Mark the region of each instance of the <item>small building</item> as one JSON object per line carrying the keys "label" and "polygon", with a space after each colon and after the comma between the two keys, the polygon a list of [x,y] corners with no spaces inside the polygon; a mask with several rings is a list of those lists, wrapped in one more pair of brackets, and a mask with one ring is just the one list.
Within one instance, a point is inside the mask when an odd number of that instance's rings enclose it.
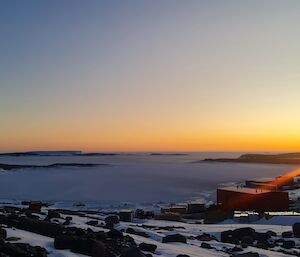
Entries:
{"label": "small building", "polygon": [[176,213],[164,212],[166,213],[156,214],[154,217],[155,220],[159,220],[174,221],[181,221],[181,215],[177,213]]}
{"label": "small building", "polygon": [[187,206],[185,205],[186,206],[180,205],[177,205],[173,206],[165,208],[161,208],[161,213],[170,213],[185,214],[187,213]]}
{"label": "small building", "polygon": [[42,202],[40,201],[31,201],[30,200],[28,209],[33,212],[40,212],[42,207]]}
{"label": "small building", "polygon": [[225,187],[217,189],[217,203],[219,207],[225,210],[253,211],[263,212],[268,211],[285,211],[289,209],[289,197],[287,192],[279,191],[272,191],[264,189],[255,188],[237,187]]}
{"label": "small building", "polygon": [[123,210],[119,212],[119,217],[120,221],[127,222],[132,222],[133,220],[133,218],[134,214],[132,210]]}
{"label": "small building", "polygon": [[273,184],[273,183],[275,179],[273,178],[269,178],[265,177],[267,178],[259,178],[250,180],[246,180],[245,182],[245,186],[251,188],[262,188],[270,190],[277,190],[276,185]]}
{"label": "small building", "polygon": [[190,214],[199,213],[204,212],[206,207],[204,203],[192,202],[191,202],[187,204],[187,213]]}

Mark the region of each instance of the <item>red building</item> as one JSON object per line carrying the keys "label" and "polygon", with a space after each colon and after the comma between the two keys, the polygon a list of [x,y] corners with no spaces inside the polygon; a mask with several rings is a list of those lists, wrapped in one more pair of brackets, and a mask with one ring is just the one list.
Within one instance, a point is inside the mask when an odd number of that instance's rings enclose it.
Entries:
{"label": "red building", "polygon": [[289,209],[289,198],[287,192],[279,191],[272,191],[260,189],[240,187],[226,187],[217,189],[217,202],[220,207],[227,210],[253,211],[257,211],[261,212],[266,211],[284,211]]}

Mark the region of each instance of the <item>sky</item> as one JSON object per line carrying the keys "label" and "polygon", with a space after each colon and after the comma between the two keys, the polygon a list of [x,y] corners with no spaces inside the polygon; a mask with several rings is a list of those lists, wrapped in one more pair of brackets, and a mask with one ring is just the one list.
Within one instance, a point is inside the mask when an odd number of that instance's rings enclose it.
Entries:
{"label": "sky", "polygon": [[300,121],[299,117],[300,103],[300,0],[234,0],[188,0],[184,1],[170,0],[153,1],[147,0],[108,0],[104,1],[84,0],[29,0],[25,1],[3,0],[0,4],[0,151],[80,149],[86,151],[165,151],[300,150]]}

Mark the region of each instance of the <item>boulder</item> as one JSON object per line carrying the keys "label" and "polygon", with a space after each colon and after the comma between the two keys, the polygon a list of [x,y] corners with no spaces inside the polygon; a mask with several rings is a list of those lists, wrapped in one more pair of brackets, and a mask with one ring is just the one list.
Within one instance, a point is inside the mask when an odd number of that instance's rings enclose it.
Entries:
{"label": "boulder", "polygon": [[173,235],[169,235],[165,236],[162,240],[162,243],[166,243],[175,242],[187,243],[186,237],[180,234],[171,234]]}
{"label": "boulder", "polygon": [[266,233],[270,235],[272,237],[276,237],[277,235],[277,233],[272,231],[267,231]]}
{"label": "boulder", "polygon": [[264,243],[266,244],[271,237],[271,236],[268,232],[264,233],[255,232],[254,239],[258,241],[259,242]]}
{"label": "boulder", "polygon": [[259,257],[259,254],[255,252],[249,252],[245,253],[242,253],[234,255],[232,256],[237,257]]}
{"label": "boulder", "polygon": [[232,252],[239,252],[243,251],[243,249],[237,246],[236,246],[232,248],[231,251]]}
{"label": "boulder", "polygon": [[81,238],[78,240],[76,240],[76,244],[70,249],[71,251],[72,252],[91,256],[92,252],[93,249],[95,244],[95,240],[86,238]]}
{"label": "boulder", "polygon": [[211,236],[210,234],[204,233],[202,235],[198,235],[196,238],[197,240],[202,241],[208,241],[217,240],[215,236]]}
{"label": "boulder", "polygon": [[245,227],[243,228],[239,228],[234,230],[230,230],[221,232],[221,241],[225,243],[238,244],[243,240],[243,238],[247,237],[247,240],[251,241],[250,238],[250,237],[254,239],[256,235],[256,233],[254,229],[249,227]]}
{"label": "boulder", "polygon": [[47,253],[46,249],[43,248],[38,246],[32,246],[28,244],[24,243],[5,243],[3,240],[0,244],[0,252],[5,255],[4,256],[23,257],[47,257]]}
{"label": "boulder", "polygon": [[293,233],[295,237],[300,237],[300,223],[295,223],[293,226]]}
{"label": "boulder", "polygon": [[239,239],[235,237],[232,230],[227,230],[229,231],[222,231],[221,234],[221,242],[225,243],[238,244],[239,244]]}
{"label": "boulder", "polygon": [[96,239],[101,241],[105,241],[107,237],[107,234],[103,231],[97,231],[99,232],[95,232],[95,237]]}
{"label": "boulder", "polygon": [[209,244],[205,242],[202,242],[200,247],[202,248],[209,249],[213,249],[213,247]]}
{"label": "boulder", "polygon": [[254,239],[250,236],[246,236],[242,237],[241,241],[242,245],[243,243],[249,246],[253,245],[254,241]]}
{"label": "boulder", "polygon": [[0,229],[0,239],[6,239],[7,237],[7,231],[5,229],[1,228]]}
{"label": "boulder", "polygon": [[130,227],[126,229],[126,233],[137,235],[144,237],[149,238],[149,235],[146,233],[141,231],[137,231]]}
{"label": "boulder", "polygon": [[80,239],[76,236],[68,235],[59,235],[61,236],[57,236],[54,240],[54,245],[55,249],[63,250],[64,249],[72,249],[76,244],[76,242]]}
{"label": "boulder", "polygon": [[111,215],[105,218],[106,227],[110,229],[112,229],[114,226],[114,224],[118,224],[119,222],[119,217],[116,215]]}
{"label": "boulder", "polygon": [[141,250],[136,247],[132,247],[128,249],[123,252],[120,257],[145,257],[145,256],[141,251]]}
{"label": "boulder", "polygon": [[55,210],[48,210],[48,215],[46,216],[50,219],[55,218],[60,218],[61,216],[59,212]]}
{"label": "boulder", "polygon": [[286,240],[288,241],[284,241],[282,245],[283,248],[288,249],[294,248],[296,244],[295,243],[295,242],[291,240]]}
{"label": "boulder", "polygon": [[285,238],[292,238],[293,236],[293,232],[292,231],[288,231],[286,232],[282,232],[282,237]]}
{"label": "boulder", "polygon": [[22,217],[15,223],[11,225],[17,228],[35,233],[46,236],[51,237],[56,237],[56,236],[61,234],[63,229],[62,225],[52,223],[45,221],[35,220],[23,217]]}
{"label": "boulder", "polygon": [[154,253],[157,248],[157,246],[153,244],[144,243],[140,243],[142,244],[139,244],[139,248],[140,250]]}
{"label": "boulder", "polygon": [[112,229],[106,233],[107,235],[107,237],[112,238],[118,238],[123,237],[123,233],[121,231],[114,229]]}
{"label": "boulder", "polygon": [[267,250],[268,249],[268,245],[264,243],[258,242],[256,245],[257,248],[263,249]]}
{"label": "boulder", "polygon": [[96,220],[91,220],[85,223],[88,225],[93,226],[94,226],[98,225],[98,221]]}
{"label": "boulder", "polygon": [[65,222],[64,220],[63,225],[65,225],[66,226],[71,224],[72,218],[73,217],[68,216],[66,217],[65,218]]}
{"label": "boulder", "polygon": [[245,228],[240,228],[233,230],[233,233],[235,237],[240,239],[245,236],[254,236],[255,234],[255,230],[253,228],[247,227],[243,227]]}

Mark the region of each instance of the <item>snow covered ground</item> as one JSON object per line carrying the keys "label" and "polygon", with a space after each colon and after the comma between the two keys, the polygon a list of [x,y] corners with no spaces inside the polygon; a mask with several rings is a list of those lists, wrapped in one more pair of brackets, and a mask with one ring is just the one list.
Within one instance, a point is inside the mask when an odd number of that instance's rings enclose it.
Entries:
{"label": "snow covered ground", "polygon": [[[237,229],[235,228],[249,227],[249,224],[217,224],[213,225],[195,224],[191,224],[182,222],[178,222],[151,220],[139,220],[135,219],[133,223],[123,222],[115,226],[117,230],[125,230],[130,227],[139,232],[143,232],[149,234],[149,239],[142,236],[129,234],[136,242],[138,244],[143,242],[156,245],[157,249],[153,255],[153,257],[175,257],[179,254],[185,254],[191,257],[205,257],[230,256],[230,254],[224,252],[224,248],[232,248],[234,245],[213,240],[208,242],[214,249],[207,249],[201,248],[201,241],[192,238],[204,233],[208,233],[220,240],[220,233],[223,231]],[[85,256],[83,255],[73,253],[67,250],[55,250],[53,242],[54,242],[53,238],[37,235],[30,232],[12,228],[6,228],[9,237],[18,237],[22,239],[17,242],[29,243],[34,246],[41,246],[47,249],[49,253],[49,257],[66,257]],[[95,231],[108,231],[104,228],[87,225],[86,222],[92,219],[104,219],[106,216],[94,214],[87,217],[80,217],[76,215],[66,215],[72,217],[73,218],[71,226],[75,226],[85,229],[89,228]],[[271,219],[268,224],[262,224],[250,225],[258,232],[266,232],[271,230],[279,235],[283,232],[291,231],[292,227],[288,225],[273,225]],[[288,256],[287,254],[278,252],[274,250],[266,250],[248,246],[243,252],[255,252],[259,253],[261,257],[279,257]],[[162,239],[164,236],[177,233],[183,235],[188,238],[187,244],[179,243],[162,243]],[[173,227],[172,231],[163,228],[168,226]],[[300,240],[295,239],[297,245],[300,245]],[[62,220],[67,216],[62,214]]]}

